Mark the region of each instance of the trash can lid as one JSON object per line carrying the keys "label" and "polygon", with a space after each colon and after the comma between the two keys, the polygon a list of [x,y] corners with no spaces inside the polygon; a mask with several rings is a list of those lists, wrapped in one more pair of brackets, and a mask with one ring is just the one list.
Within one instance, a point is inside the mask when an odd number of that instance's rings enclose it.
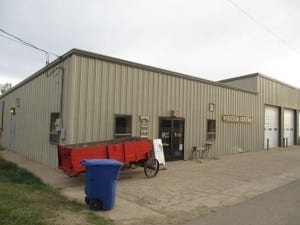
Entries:
{"label": "trash can lid", "polygon": [[123,166],[123,163],[120,162],[115,160],[107,159],[83,159],[85,160],[81,160],[81,164],[83,164],[85,166],[114,166],[118,167]]}

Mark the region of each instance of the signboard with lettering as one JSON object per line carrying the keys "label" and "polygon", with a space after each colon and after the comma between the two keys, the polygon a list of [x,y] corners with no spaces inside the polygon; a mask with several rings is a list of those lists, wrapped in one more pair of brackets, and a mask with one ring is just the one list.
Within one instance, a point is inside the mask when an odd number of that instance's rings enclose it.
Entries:
{"label": "signboard with lettering", "polygon": [[161,139],[153,139],[153,145],[155,158],[158,160],[159,164],[161,164],[165,166],[165,161],[163,148],[162,141]]}
{"label": "signboard with lettering", "polygon": [[246,116],[230,115],[223,115],[222,118],[223,122],[234,123],[252,123],[252,117]]}

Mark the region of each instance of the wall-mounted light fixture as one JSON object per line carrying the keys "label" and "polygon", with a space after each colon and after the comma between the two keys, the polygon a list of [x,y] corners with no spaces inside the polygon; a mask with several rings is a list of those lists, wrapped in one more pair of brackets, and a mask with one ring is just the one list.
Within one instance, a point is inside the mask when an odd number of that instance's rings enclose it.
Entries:
{"label": "wall-mounted light fixture", "polygon": [[210,112],[214,112],[215,111],[215,107],[214,103],[209,103],[209,110]]}
{"label": "wall-mounted light fixture", "polygon": [[15,115],[15,108],[13,107],[10,108],[10,113],[11,115]]}
{"label": "wall-mounted light fixture", "polygon": [[171,117],[178,117],[179,116],[179,112],[174,110],[171,110],[170,113]]}

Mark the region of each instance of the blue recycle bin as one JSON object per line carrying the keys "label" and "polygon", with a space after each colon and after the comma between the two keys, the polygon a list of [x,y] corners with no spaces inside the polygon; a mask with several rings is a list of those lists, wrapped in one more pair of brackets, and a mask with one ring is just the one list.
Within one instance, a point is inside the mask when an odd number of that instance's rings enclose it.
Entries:
{"label": "blue recycle bin", "polygon": [[85,167],[85,194],[86,192],[85,202],[89,205],[91,210],[109,210],[114,208],[115,200],[116,186],[118,175],[119,177],[120,170],[123,164],[115,160],[105,159],[89,159],[87,160],[82,160],[81,162]]}

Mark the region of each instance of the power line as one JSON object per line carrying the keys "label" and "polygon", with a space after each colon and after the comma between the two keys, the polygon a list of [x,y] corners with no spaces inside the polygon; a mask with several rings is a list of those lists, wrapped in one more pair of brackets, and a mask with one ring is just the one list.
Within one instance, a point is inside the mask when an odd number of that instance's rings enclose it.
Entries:
{"label": "power line", "polygon": [[0,36],[7,39],[20,44],[24,44],[19,41],[15,39],[5,35],[1,33],[0,32]]}
{"label": "power line", "polygon": [[273,31],[267,26],[259,21],[245,10],[238,5],[238,4],[231,0],[227,0],[227,2],[228,2],[236,8],[242,13],[246,16],[256,24],[262,29],[274,37],[278,40],[284,45],[292,51],[297,54],[300,54],[300,52],[292,46],[284,39],[279,35]]}
{"label": "power line", "polygon": [[47,51],[36,46],[30,43],[23,40],[15,35],[11,34],[4,30],[0,28],[0,32],[1,31],[11,37],[19,41],[25,45],[26,45],[35,49],[42,51],[46,53],[48,53],[57,57],[61,57],[60,56],[54,53]]}
{"label": "power line", "polygon": [[46,57],[46,63],[48,66],[49,62],[49,54],[53,55],[57,57],[61,57],[59,55],[52,52],[47,51],[36,46],[28,42],[23,40],[15,35],[12,34],[6,31],[1,28],[0,27],[0,31],[6,35],[0,34],[0,36],[7,39],[24,45],[35,49],[41,51],[45,53]]}

